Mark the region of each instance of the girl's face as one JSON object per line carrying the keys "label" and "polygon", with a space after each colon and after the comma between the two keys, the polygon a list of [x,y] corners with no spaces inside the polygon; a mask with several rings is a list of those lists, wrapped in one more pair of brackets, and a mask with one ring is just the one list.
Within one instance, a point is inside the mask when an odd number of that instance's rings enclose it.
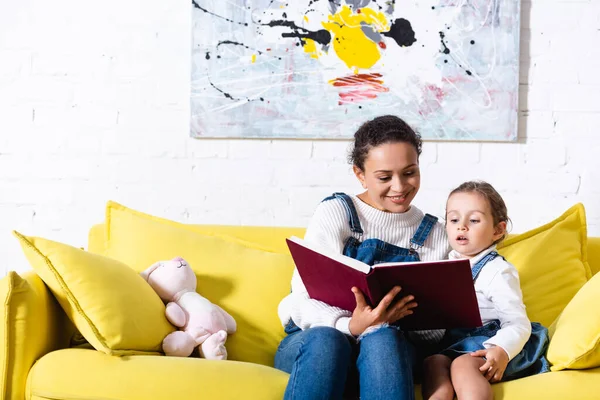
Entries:
{"label": "girl's face", "polygon": [[480,194],[472,192],[459,192],[450,196],[447,202],[446,209],[446,229],[448,238],[453,249],[460,253],[464,257],[471,258],[492,245],[495,241],[501,238],[506,229],[506,222],[501,222],[494,226],[493,216],[489,203],[485,197]]}
{"label": "girl's face", "polygon": [[397,213],[404,213],[409,209],[411,203],[420,188],[420,175],[417,150],[410,144],[405,142],[397,142],[393,143],[385,143],[371,149],[364,162],[364,171],[356,166],[353,167],[355,175],[367,191],[358,197],[371,206],[383,211]]}

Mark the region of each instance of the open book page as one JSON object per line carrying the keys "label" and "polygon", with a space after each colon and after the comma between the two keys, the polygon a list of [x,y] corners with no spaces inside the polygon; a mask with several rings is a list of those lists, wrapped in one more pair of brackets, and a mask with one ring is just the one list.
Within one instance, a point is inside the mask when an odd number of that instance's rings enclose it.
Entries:
{"label": "open book page", "polygon": [[390,267],[402,265],[406,266],[407,265],[412,265],[417,264],[420,266],[426,266],[429,264],[436,264],[450,262],[456,262],[456,260],[446,259],[444,260],[422,261],[397,262],[392,262],[376,264],[373,268],[388,267]]}
{"label": "open book page", "polygon": [[327,257],[344,264],[352,268],[367,274],[370,272],[371,268],[369,265],[357,260],[334,251],[328,248],[312,243],[306,241],[295,236],[293,236],[287,239],[297,244]]}

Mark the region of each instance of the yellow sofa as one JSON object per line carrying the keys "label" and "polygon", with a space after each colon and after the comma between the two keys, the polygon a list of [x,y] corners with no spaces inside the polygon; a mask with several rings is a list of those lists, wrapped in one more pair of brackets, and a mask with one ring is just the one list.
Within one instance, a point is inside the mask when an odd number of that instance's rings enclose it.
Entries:
{"label": "yellow sofa", "polygon": [[[165,399],[281,399],[287,383],[288,375],[269,366],[237,361],[212,361],[195,358],[173,358],[157,355],[112,356],[86,347],[73,347],[74,327],[41,279],[34,271],[21,274],[31,294],[15,312],[18,316],[15,323],[36,327],[28,329],[16,348],[5,348],[3,360],[19,360],[19,365],[0,365],[3,378],[0,400],[43,399],[128,399],[132,400]],[[584,370],[564,370],[493,385],[496,399],[600,399],[600,368]],[[303,230],[298,228],[206,226],[194,226],[199,232],[214,235],[226,235],[268,247],[272,251],[285,251],[284,238],[294,235],[302,235]],[[96,225],[90,231],[88,251],[102,253],[105,240],[105,225]],[[593,274],[600,270],[600,238],[588,238],[588,259]],[[15,331],[16,326],[3,326],[0,330],[5,336]],[[275,313],[277,304],[272,304],[272,309],[256,310],[263,313]],[[270,355],[275,353],[276,344],[271,341]],[[17,279],[16,274],[10,273],[4,280]],[[6,371],[12,369],[12,376],[6,377]],[[19,285],[13,285],[12,290],[19,291]],[[416,387],[418,399],[420,394]]]}

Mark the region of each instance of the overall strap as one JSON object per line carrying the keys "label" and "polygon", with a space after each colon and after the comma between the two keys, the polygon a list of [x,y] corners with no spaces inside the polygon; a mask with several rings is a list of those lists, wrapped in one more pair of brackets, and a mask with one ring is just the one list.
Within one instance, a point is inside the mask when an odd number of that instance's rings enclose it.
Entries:
{"label": "overall strap", "polygon": [[322,201],[327,201],[333,199],[340,199],[346,210],[348,217],[350,228],[352,232],[361,235],[363,234],[363,232],[358,216],[357,212],[352,200],[348,195],[344,193],[336,192]]}
{"label": "overall strap", "polygon": [[429,214],[425,214],[417,230],[413,236],[410,241],[410,250],[415,251],[423,247],[425,241],[438,220],[438,218]]}
{"label": "overall strap", "polygon": [[496,251],[492,251],[476,263],[472,268],[472,276],[473,280],[475,280],[480,272],[486,264],[488,262],[493,260],[494,259],[499,255]]}

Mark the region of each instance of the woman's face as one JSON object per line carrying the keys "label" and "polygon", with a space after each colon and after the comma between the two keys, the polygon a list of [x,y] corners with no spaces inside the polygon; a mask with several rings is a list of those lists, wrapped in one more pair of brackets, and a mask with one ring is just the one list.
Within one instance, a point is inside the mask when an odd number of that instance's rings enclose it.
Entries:
{"label": "woman's face", "polygon": [[367,191],[358,197],[371,206],[383,211],[397,213],[406,212],[420,187],[420,174],[417,151],[411,143],[401,142],[385,143],[371,149],[368,154],[364,163],[364,171],[354,165],[354,173]]}

